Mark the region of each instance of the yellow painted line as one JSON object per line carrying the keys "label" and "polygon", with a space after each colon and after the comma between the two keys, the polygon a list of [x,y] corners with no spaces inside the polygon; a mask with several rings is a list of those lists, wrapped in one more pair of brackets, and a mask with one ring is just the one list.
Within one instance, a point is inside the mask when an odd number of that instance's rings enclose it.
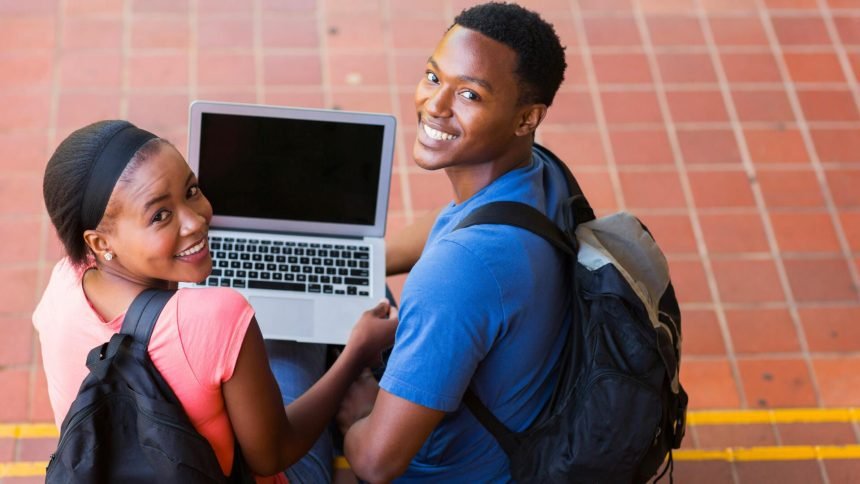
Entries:
{"label": "yellow painted line", "polygon": [[47,461],[42,461],[40,462],[26,462],[0,463],[0,478],[9,477],[24,477],[41,476],[45,475],[45,471],[47,466]]}
{"label": "yellow painted line", "polygon": [[[793,446],[771,447],[731,448],[719,450],[695,450],[689,449],[677,450],[673,452],[673,458],[678,461],[722,461],[729,462],[774,461],[825,460],[850,459],[860,459],[860,445],[848,445],[844,446]],[[47,465],[46,461],[38,462],[24,462],[0,463],[0,478],[7,477],[25,477],[44,476]],[[348,462],[343,456],[335,457],[334,468],[340,470],[350,468]]]}
{"label": "yellow painted line", "polygon": [[673,451],[673,460],[682,461],[727,461],[731,462],[733,460],[732,449],[715,450],[711,449],[679,449]]}
{"label": "yellow painted line", "polygon": [[[850,408],[812,408],[757,410],[718,410],[692,411],[688,412],[688,424],[692,426],[761,424],[796,423],[860,423],[860,408],[848,407]],[[59,436],[59,432],[53,423],[13,423],[9,424],[0,424],[0,438],[15,438],[19,439],[38,438],[55,438]]]}
{"label": "yellow painted line", "polygon": [[860,408],[813,408],[803,409],[798,409],[744,410],[702,411],[688,412],[688,425],[772,424],[777,423],[821,423],[844,422],[860,422]]}
{"label": "yellow painted line", "polygon": [[860,459],[860,445],[848,445],[844,446],[782,446],[739,448],[728,448],[720,450],[680,449],[673,452],[673,459],[680,461],[722,461],[733,462],[756,461],[782,461],[815,460]]}
{"label": "yellow painted line", "polygon": [[[860,423],[860,408],[813,408],[801,409],[689,411],[688,416],[688,424],[692,426],[798,423]],[[674,452],[674,458],[680,461],[725,461],[730,462],[753,461],[816,460],[831,459],[860,459],[860,445],[849,445],[845,446],[794,446],[710,449],[680,449]],[[0,438],[24,439],[55,438],[59,437],[59,431],[53,423],[12,423],[0,425]],[[12,463],[0,463],[0,477],[23,477],[44,475],[47,462],[16,462]],[[350,469],[349,462],[341,456],[335,459],[334,465],[335,469]]]}
{"label": "yellow painted line", "polygon": [[59,437],[59,432],[55,425],[51,423],[17,423],[15,424],[0,424],[0,438],[6,438],[27,439]]}

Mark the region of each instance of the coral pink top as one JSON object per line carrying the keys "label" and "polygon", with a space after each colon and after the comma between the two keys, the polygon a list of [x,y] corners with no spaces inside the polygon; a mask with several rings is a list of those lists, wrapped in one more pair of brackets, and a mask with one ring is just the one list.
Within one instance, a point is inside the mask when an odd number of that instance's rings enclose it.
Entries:
{"label": "coral pink top", "polygon": [[[149,354],[155,366],[173,390],[197,431],[209,441],[225,474],[231,471],[234,451],[234,436],[220,386],[232,377],[245,334],[254,313],[247,301],[236,291],[226,288],[180,289],[168,302],[155,325],[149,346]],[[66,258],[55,266],[48,285],[33,315],[33,321],[39,335],[50,400],[57,426],[61,425],[88,371],[85,364],[87,354],[92,348],[105,342],[120,329],[124,314],[105,322],[89,302],[82,287],[83,272],[74,268]],[[258,479],[258,482],[288,482],[281,473],[273,478]]]}

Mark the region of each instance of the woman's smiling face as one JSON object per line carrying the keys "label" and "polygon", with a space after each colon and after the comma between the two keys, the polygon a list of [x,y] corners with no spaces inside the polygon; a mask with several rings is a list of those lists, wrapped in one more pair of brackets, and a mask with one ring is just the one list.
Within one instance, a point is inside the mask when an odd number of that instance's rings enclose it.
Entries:
{"label": "woman's smiling face", "polygon": [[144,160],[117,184],[111,196],[107,218],[108,226],[104,234],[109,249],[116,257],[107,264],[114,273],[132,281],[149,286],[160,285],[158,281],[185,282],[198,282],[204,280],[211,271],[212,263],[208,247],[208,230],[212,215],[212,207],[199,188],[196,177],[178,151],[167,143],[162,143],[159,149]]}

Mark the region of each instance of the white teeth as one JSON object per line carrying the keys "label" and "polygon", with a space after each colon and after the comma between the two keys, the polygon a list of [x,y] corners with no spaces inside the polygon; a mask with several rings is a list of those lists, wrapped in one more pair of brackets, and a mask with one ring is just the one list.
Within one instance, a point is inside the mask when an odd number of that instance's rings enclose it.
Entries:
{"label": "white teeth", "polygon": [[206,244],[206,240],[204,239],[194,246],[186,250],[181,252],[176,255],[178,257],[182,257],[191,255],[196,253],[200,251],[204,248]]}
{"label": "white teeth", "polygon": [[422,124],[423,128],[426,134],[433,139],[438,140],[452,140],[457,138],[457,136],[450,134],[434,129],[423,123]]}

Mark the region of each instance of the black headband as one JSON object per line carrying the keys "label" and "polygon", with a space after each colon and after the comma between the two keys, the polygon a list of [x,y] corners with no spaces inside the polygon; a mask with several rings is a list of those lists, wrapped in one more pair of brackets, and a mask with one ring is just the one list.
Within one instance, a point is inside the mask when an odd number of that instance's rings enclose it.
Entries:
{"label": "black headband", "polygon": [[157,138],[154,134],[131,125],[120,130],[111,137],[97,155],[88,175],[88,179],[82,202],[82,220],[84,230],[95,229],[103,217],[111,194],[119,178],[131,159],[144,144],[152,139]]}

